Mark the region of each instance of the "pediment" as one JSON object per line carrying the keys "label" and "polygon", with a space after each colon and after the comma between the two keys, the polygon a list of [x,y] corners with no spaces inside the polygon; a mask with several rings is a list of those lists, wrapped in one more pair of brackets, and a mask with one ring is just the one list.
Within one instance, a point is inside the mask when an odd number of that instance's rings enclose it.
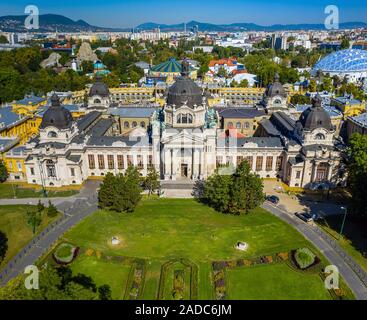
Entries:
{"label": "pediment", "polygon": [[204,143],[204,139],[198,135],[189,133],[184,131],[181,132],[167,137],[166,137],[162,139],[162,143],[164,144],[183,145],[181,146],[194,144],[197,145],[203,145]]}

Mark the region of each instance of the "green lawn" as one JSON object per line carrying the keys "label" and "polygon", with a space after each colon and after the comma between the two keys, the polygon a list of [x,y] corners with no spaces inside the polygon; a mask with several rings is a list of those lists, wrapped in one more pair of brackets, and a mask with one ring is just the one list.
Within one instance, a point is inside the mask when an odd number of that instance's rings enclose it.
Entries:
{"label": "green lawn", "polygon": [[123,297],[129,274],[131,267],[112,262],[107,262],[99,260],[95,257],[81,256],[72,264],[72,268],[73,274],[77,275],[79,273],[92,277],[97,286],[108,284],[111,288],[112,294],[112,298],[118,300],[124,299]]}
{"label": "green lawn", "polygon": [[358,264],[367,272],[367,221],[362,219],[358,219],[351,216],[347,216],[342,238],[339,235],[343,219],[343,215],[341,215],[328,217],[324,222],[318,224],[327,232],[347,251],[349,255],[353,257]]}
{"label": "green lawn", "polygon": [[[14,184],[2,183],[0,186],[0,199],[26,198],[40,198],[45,196],[40,188],[27,188],[19,186]],[[48,197],[68,197],[74,195],[79,192],[75,190],[51,190],[47,192]]]}
{"label": "green lawn", "polygon": [[[301,235],[293,228],[264,210],[259,208],[247,215],[241,216],[234,216],[221,214],[193,200],[169,199],[144,199],[133,214],[122,214],[106,211],[99,211],[87,218],[65,235],[64,240],[80,247],[85,250],[92,249],[113,256],[123,256],[146,259],[147,263],[143,293],[141,299],[156,299],[158,290],[162,264],[176,258],[187,258],[198,266],[198,299],[213,299],[213,292],[211,262],[213,261],[252,257],[286,251],[302,247],[308,247],[317,253],[316,249]],[[301,288],[304,284],[303,277],[294,271],[296,275],[290,276],[291,282],[285,284],[279,280],[279,287],[284,285],[285,299],[288,286],[295,285]],[[318,296],[323,297],[327,292],[322,286],[322,281],[318,278],[320,292],[305,291],[303,297],[313,299]],[[246,241],[249,245],[248,252],[242,252],[234,249],[238,241]],[[111,239],[114,235],[119,237],[122,243],[114,248],[111,244]],[[101,282],[108,282],[110,275],[100,272]],[[75,263],[84,264],[77,258]],[[294,294],[290,291],[289,298],[293,298]],[[172,271],[169,277],[174,277]],[[300,280],[299,284],[293,282]],[[243,298],[249,297],[245,294]],[[94,273],[98,273],[97,268]]]}
{"label": "green lawn", "polygon": [[329,293],[324,289],[324,285],[318,274],[306,274],[294,271],[286,264],[278,264],[274,265],[232,269],[227,271],[227,275],[229,299],[236,300],[236,299],[257,300],[281,300],[285,299],[292,300],[326,300],[330,299]]}
{"label": "green lawn", "polygon": [[[6,234],[8,238],[8,250],[4,260],[0,265],[0,267],[4,266],[6,262],[7,262],[23,248],[34,236],[31,228],[27,223],[27,211],[36,210],[36,206],[20,205],[9,205],[5,206],[0,206],[0,230]],[[58,218],[59,216],[52,218],[48,218],[47,214],[43,214],[43,219],[42,224],[38,227],[37,232],[38,233],[48,225],[52,221]]]}

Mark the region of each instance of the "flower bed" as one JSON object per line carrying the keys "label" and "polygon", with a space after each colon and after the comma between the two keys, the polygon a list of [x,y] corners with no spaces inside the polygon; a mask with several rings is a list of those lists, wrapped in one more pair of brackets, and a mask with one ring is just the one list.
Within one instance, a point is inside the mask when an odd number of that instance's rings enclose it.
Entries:
{"label": "flower bed", "polygon": [[174,300],[183,300],[184,298],[185,283],[184,274],[184,270],[175,270],[174,273],[173,287],[172,296]]}
{"label": "flower bed", "polygon": [[319,259],[310,249],[306,248],[301,248],[292,252],[292,255],[293,261],[297,267],[298,268],[302,270],[306,270],[316,265],[321,261]]}
{"label": "flower bed", "polygon": [[75,259],[78,254],[79,250],[79,248],[67,243],[60,244],[53,254],[53,257],[56,263],[61,265],[65,265],[69,264]]}

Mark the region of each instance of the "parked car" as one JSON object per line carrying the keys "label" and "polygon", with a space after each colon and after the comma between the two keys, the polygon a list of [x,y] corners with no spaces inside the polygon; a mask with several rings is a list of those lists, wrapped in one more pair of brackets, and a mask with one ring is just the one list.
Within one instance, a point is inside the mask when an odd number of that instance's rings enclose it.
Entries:
{"label": "parked car", "polygon": [[303,221],[307,223],[309,223],[313,222],[313,218],[311,214],[307,213],[296,213],[295,215]]}
{"label": "parked car", "polygon": [[265,199],[268,201],[274,204],[278,204],[280,200],[277,196],[273,195],[269,196]]}

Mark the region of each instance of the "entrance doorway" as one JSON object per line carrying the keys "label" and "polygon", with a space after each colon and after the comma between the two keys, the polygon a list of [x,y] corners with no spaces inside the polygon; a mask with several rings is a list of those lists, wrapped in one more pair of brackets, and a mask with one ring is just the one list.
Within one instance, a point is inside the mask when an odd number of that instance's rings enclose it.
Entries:
{"label": "entrance doorway", "polygon": [[188,165],[186,164],[181,164],[181,177],[187,178],[188,176]]}

